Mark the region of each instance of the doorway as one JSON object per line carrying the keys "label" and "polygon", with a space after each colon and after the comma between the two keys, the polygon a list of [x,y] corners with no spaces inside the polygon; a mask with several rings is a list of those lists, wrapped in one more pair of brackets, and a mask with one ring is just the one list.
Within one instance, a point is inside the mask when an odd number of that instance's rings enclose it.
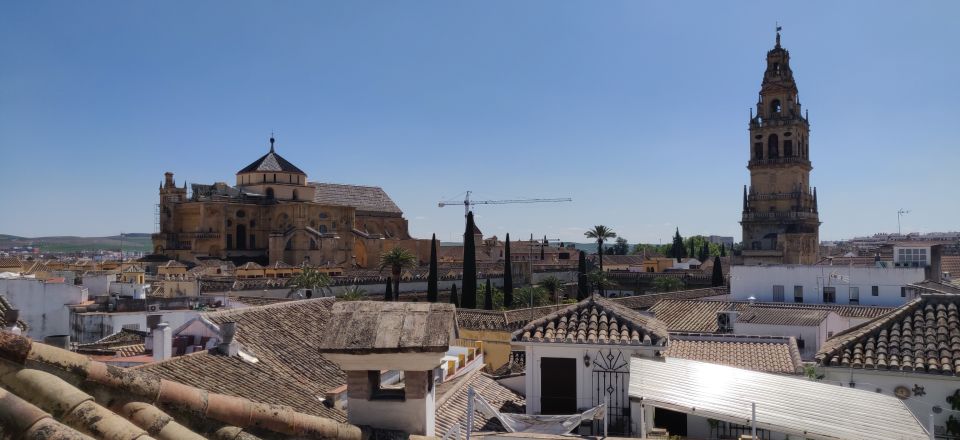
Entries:
{"label": "doorway", "polygon": [[577,394],[576,359],[568,358],[541,358],[540,366],[541,372],[541,384],[540,388],[541,394],[541,414],[577,414]]}
{"label": "doorway", "polygon": [[687,436],[687,414],[657,407],[654,413],[654,427],[666,429],[670,436]]}
{"label": "doorway", "polygon": [[246,237],[247,237],[245,225],[239,223],[236,227],[236,248],[240,250],[245,250],[247,246],[246,245]]}

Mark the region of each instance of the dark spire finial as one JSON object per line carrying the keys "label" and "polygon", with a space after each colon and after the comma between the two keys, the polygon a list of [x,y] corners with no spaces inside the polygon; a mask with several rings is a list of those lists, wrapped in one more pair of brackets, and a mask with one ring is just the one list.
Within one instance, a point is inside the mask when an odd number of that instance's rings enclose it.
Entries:
{"label": "dark spire finial", "polygon": [[777,21],[776,26],[776,48],[780,48],[782,46],[781,45],[780,41],[781,37],[780,33],[782,29],[782,25],[781,27]]}
{"label": "dark spire finial", "polygon": [[269,140],[270,144],[270,152],[273,153],[274,151],[274,145],[275,141],[274,134],[275,133],[271,132],[271,136]]}

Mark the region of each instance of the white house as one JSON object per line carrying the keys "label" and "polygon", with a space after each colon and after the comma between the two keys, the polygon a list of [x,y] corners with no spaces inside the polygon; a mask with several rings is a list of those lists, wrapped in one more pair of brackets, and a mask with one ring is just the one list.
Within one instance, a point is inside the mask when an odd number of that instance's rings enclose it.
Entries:
{"label": "white house", "polygon": [[40,340],[48,336],[70,334],[70,311],[68,306],[84,303],[88,300],[88,291],[84,287],[62,282],[51,282],[30,278],[17,278],[13,279],[0,279],[0,295],[4,296],[13,307],[20,310],[20,319],[27,323],[29,328],[26,336]]}
{"label": "white house", "polygon": [[745,266],[731,266],[730,285],[731,298],[735,300],[747,300],[751,298],[763,302],[811,303],[888,306],[898,306],[912,299],[905,286],[923,281],[926,277],[925,267],[879,266],[870,267],[854,266],[807,265],[789,265]]}
{"label": "white house", "polygon": [[512,345],[524,347],[526,362],[525,390],[527,414],[574,414],[604,403],[609,405],[609,433],[626,435],[633,431],[629,407],[630,359],[635,356],[654,358],[665,348],[668,336],[665,326],[656,320],[613,302],[597,297],[591,298],[529,323],[512,335]]}
{"label": "white house", "polygon": [[824,376],[823,381],[844,387],[865,390],[894,396],[902,400],[918,419],[925,422],[933,415],[937,435],[946,434],[947,421],[951,415],[960,419],[947,400],[960,390],[960,294],[960,290],[944,285],[938,289],[931,283],[926,283],[921,291],[930,292],[936,289],[940,292],[925,293],[886,316],[857,329],[829,340],[817,355],[819,373]]}

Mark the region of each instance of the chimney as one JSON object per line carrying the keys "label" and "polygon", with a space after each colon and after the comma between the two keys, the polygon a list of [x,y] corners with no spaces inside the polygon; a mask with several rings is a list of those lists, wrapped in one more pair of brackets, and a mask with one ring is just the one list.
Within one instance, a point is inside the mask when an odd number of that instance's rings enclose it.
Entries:
{"label": "chimney", "polygon": [[147,328],[146,331],[146,335],[144,341],[145,348],[148,350],[153,350],[153,331],[162,321],[163,315],[156,314],[146,315],[146,324]]}
{"label": "chimney", "polygon": [[928,280],[940,283],[943,278],[942,263],[942,245],[937,244],[930,247],[930,256],[929,265],[925,270],[925,278]]}
{"label": "chimney", "polygon": [[161,322],[155,328],[151,330],[153,355],[154,361],[160,361],[168,359],[172,357],[172,330],[167,323]]}
{"label": "chimney", "polygon": [[239,343],[234,340],[237,329],[237,322],[226,322],[220,325],[220,342],[217,349],[220,354],[227,356],[234,356],[238,354],[239,350]]}

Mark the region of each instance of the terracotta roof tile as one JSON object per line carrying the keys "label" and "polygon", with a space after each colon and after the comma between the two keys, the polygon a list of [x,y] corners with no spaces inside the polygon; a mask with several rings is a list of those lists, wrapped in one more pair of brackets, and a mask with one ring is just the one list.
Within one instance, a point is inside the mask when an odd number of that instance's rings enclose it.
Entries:
{"label": "terracotta roof tile", "polygon": [[592,297],[531,322],[513,333],[512,342],[578,343],[626,345],[663,345],[668,339],[667,329],[664,324],[655,319],[600,297]]}
{"label": "terracotta roof tile", "polygon": [[[525,413],[525,398],[502,385],[488,375],[480,371],[474,371],[437,386],[436,417],[436,430],[438,437],[444,435],[455,425],[460,425],[462,432],[466,432],[467,396],[468,389],[472,386],[475,392],[481,396],[502,413]],[[474,421],[473,432],[484,431],[505,431],[497,420],[484,417],[478,412]]]}
{"label": "terracotta roof tile", "polygon": [[[384,353],[407,352],[446,352],[457,333],[455,310],[453,304],[431,303],[361,301],[335,302],[330,312],[330,322],[323,334],[319,336],[317,344],[322,352],[337,353]],[[397,338],[384,338],[383,335],[399,334]]]}
{"label": "terracotta roof tile", "polygon": [[316,189],[314,198],[314,202],[326,205],[354,207],[358,212],[373,213],[385,213],[397,215],[403,214],[401,210],[390,198],[382,188],[378,187],[328,183],[310,182]]}
{"label": "terracotta roof tile", "polygon": [[692,289],[669,292],[639,295],[609,299],[612,301],[635,310],[646,310],[653,306],[657,301],[665,299],[696,299],[708,297],[727,295],[730,292],[724,287],[709,287],[711,288]]}
{"label": "terracotta roof tile", "polygon": [[826,342],[816,356],[817,362],[824,366],[833,366],[923,373],[956,376],[960,374],[960,296],[952,293],[924,294],[887,315],[851,329],[835,336]]}
{"label": "terracotta roof tile", "polygon": [[795,339],[791,337],[774,337],[693,333],[671,333],[670,341],[664,353],[665,357],[674,357],[772,373],[791,374],[799,374],[803,372],[803,365]]}
{"label": "terracotta roof tile", "polygon": [[785,324],[795,316],[815,319],[821,314],[817,312],[833,312],[840,316],[851,318],[874,318],[891,312],[894,308],[884,307],[817,304],[778,303],[756,303],[752,305],[745,301],[685,300],[665,299],[659,301],[648,310],[659,320],[665,323],[670,331],[687,332],[715,333],[719,331],[716,315],[718,311],[733,310],[742,312],[752,307],[751,315],[752,322],[774,322],[778,320]]}

